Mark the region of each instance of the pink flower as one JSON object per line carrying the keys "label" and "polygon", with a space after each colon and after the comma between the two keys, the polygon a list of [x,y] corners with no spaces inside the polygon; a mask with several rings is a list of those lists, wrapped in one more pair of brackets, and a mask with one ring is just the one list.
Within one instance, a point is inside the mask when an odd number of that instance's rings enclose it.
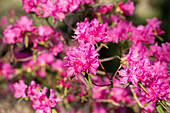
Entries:
{"label": "pink flower", "polygon": [[160,61],[165,63],[170,64],[170,43],[167,42],[165,43],[160,44],[162,45],[162,47],[157,45],[159,44],[157,42],[155,45],[151,45],[150,48],[149,52],[151,54],[149,55],[154,55],[155,58]]}
{"label": "pink flower", "polygon": [[155,16],[153,19],[146,19],[147,23],[147,25],[153,28],[153,32],[155,29],[156,33],[157,36],[157,34],[160,35],[164,33],[164,31],[160,29],[160,24],[163,22],[159,21],[158,20]]}
{"label": "pink flower", "polygon": [[16,82],[16,84],[15,82],[13,86],[15,91],[14,96],[16,98],[22,98],[20,97],[25,98],[27,97],[26,94],[27,85],[25,84],[23,80],[19,80],[19,83]]}
{"label": "pink flower", "polygon": [[32,26],[32,24],[33,20],[28,18],[29,17],[23,16],[17,21],[17,25],[16,23],[15,27],[19,27],[21,30],[22,31],[30,31],[30,32],[36,29],[34,28],[36,27]]}
{"label": "pink flower", "polygon": [[2,33],[4,34],[3,43],[14,44],[14,43],[19,41],[19,37],[17,37],[21,35],[21,30],[16,28],[15,30],[11,24],[10,27],[9,25],[7,29],[4,29],[6,30]]}
{"label": "pink flower", "polygon": [[38,27],[38,31],[39,37],[37,38],[41,41],[47,41],[50,37],[51,36],[54,34],[54,31],[51,27],[43,25],[41,25]]}
{"label": "pink flower", "polygon": [[46,95],[48,89],[45,87],[44,87],[41,93],[40,91],[39,93],[35,98],[33,101],[33,105],[32,106],[34,110],[35,108],[36,112],[37,113],[51,113],[51,108],[56,107],[54,106],[58,103],[59,99],[56,98],[54,94],[54,92],[51,88],[50,90],[50,94],[49,99]]}
{"label": "pink flower", "polygon": [[32,25],[32,20],[27,18],[26,16],[22,16],[17,22],[18,23],[13,26],[11,25],[7,27],[9,28],[5,29],[5,30],[3,34],[4,34],[4,38],[3,41],[4,43],[13,44],[17,42],[21,42],[23,41],[23,37],[24,37],[26,32],[31,32],[35,31],[35,27],[33,26]]}
{"label": "pink flower", "polygon": [[79,0],[81,4],[92,4],[95,3],[93,2],[97,0],[80,0]]}
{"label": "pink flower", "polygon": [[70,11],[70,12],[74,12],[73,11],[78,9],[80,4],[93,4],[94,2],[94,0],[63,0],[65,1],[61,0],[45,0],[39,1],[41,0],[37,1],[39,0],[36,1],[32,0],[22,0],[22,6],[27,13],[33,12],[39,16],[42,17],[40,16],[46,17],[53,16],[54,18],[53,22],[54,21],[56,20],[54,19],[64,19],[66,14]]}
{"label": "pink flower", "polygon": [[104,5],[102,5],[100,9],[99,7],[97,10],[100,14],[104,14],[111,10],[113,6],[113,4],[108,5],[110,6]]}
{"label": "pink flower", "polygon": [[85,43],[90,43],[95,44],[96,42],[100,42],[100,41],[105,43],[107,40],[107,25],[105,24],[100,24],[98,20],[97,19],[93,19],[90,23],[87,21],[87,17],[84,22],[80,23],[77,23],[77,29],[75,31],[76,36],[72,37],[79,40],[77,41],[79,42],[83,41]]}
{"label": "pink flower", "polygon": [[59,55],[57,54],[63,51],[64,50],[63,47],[63,43],[61,42],[59,42],[58,45],[54,45],[50,48],[50,52],[52,52],[54,56],[55,56]]}
{"label": "pink flower", "polygon": [[139,42],[141,42],[141,41],[146,43],[147,44],[153,44],[155,41],[154,35],[155,37],[155,35],[153,31],[153,28],[149,27],[151,26],[145,25],[147,26],[140,25],[135,28],[134,26],[131,30],[131,34],[129,38],[131,40],[132,40],[133,43],[136,44]]}
{"label": "pink flower", "polygon": [[4,26],[7,25],[8,22],[7,17],[3,16],[0,18],[0,25]]}
{"label": "pink flower", "polygon": [[113,41],[117,43],[118,43],[118,40],[123,40],[128,39],[128,31],[130,23],[129,26],[127,22],[128,21],[120,21],[117,25],[110,30],[108,32],[108,36],[109,34],[108,40],[109,42]]}
{"label": "pink flower", "polygon": [[57,62],[52,63],[52,70],[56,71],[54,70],[56,70],[60,72],[62,72],[64,69],[64,61],[60,59],[59,59],[57,60],[55,61]]}
{"label": "pink flower", "polygon": [[31,81],[29,86],[27,90],[27,93],[30,99],[30,100],[34,100],[39,93],[40,86],[38,85],[40,84],[36,84],[35,81]]}
{"label": "pink flower", "polygon": [[36,71],[37,76],[42,77],[42,78],[46,76],[46,72],[45,68],[42,68]]}
{"label": "pink flower", "polygon": [[134,3],[129,0],[127,1],[129,2],[126,2],[123,6],[123,2],[120,2],[118,5],[118,6],[123,12],[123,14],[131,16],[133,15],[133,12],[135,8],[134,5]]}
{"label": "pink flower", "polygon": [[81,42],[79,47],[75,47],[75,46],[69,51],[65,54],[68,56],[64,57],[64,60],[68,61],[66,62],[68,63],[64,66],[67,67],[67,75],[69,76],[73,76],[73,75],[77,76],[79,72],[85,71],[84,72],[93,74],[94,76],[96,73],[96,71],[99,65],[99,62],[97,58],[94,58],[100,55],[95,51],[95,48],[92,44],[88,43],[86,44],[82,43]]}
{"label": "pink flower", "polygon": [[22,0],[22,6],[27,13],[28,13],[32,11],[34,11],[35,4],[34,0]]}
{"label": "pink flower", "polygon": [[159,21],[158,20],[155,16],[154,18],[150,19],[146,19],[147,24],[154,28],[159,28],[161,23],[163,22]]}
{"label": "pink flower", "polygon": [[13,76],[11,75],[15,73],[15,69],[12,69],[12,67],[10,63],[5,63],[1,65],[0,66],[0,74],[3,76],[5,76],[3,77],[9,79]]}
{"label": "pink flower", "polygon": [[50,53],[44,53],[40,54],[38,57],[37,55],[37,59],[36,63],[41,66],[44,66],[50,64],[54,61],[54,56]]}

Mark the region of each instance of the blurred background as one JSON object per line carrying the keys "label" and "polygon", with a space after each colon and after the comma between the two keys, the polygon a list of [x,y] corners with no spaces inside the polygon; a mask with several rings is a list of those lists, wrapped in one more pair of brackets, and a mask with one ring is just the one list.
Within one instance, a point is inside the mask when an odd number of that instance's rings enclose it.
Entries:
{"label": "blurred background", "polygon": [[[161,28],[161,29],[165,31],[165,33],[161,36],[164,40],[166,42],[170,42],[170,4],[170,0],[130,0],[135,2],[135,11],[133,16],[132,17],[128,17],[128,20],[132,20],[133,21],[133,25],[137,26],[137,25],[141,24],[145,25],[146,23],[146,19],[156,17],[160,20],[162,21]],[[30,113],[34,111],[30,111],[28,103],[25,103],[23,100],[22,102],[17,104],[17,100],[12,99],[13,95],[7,95],[1,96],[0,94],[0,113]],[[18,18],[22,15],[27,15],[21,6],[21,0],[0,0],[0,18],[2,18],[4,16],[8,16],[10,11],[15,10],[15,16],[16,14]],[[98,0],[103,4],[111,4],[115,2],[126,1],[128,0]],[[3,37],[1,27],[0,29],[0,33],[1,31],[0,38],[1,40]],[[5,49],[1,43],[0,44],[0,50],[4,48]],[[8,21],[12,21],[14,20],[10,20]],[[112,52],[114,51],[109,51]]]}
{"label": "blurred background", "polygon": [[[135,11],[133,16],[128,19],[131,20],[132,20],[134,25],[138,25],[141,24],[145,25],[146,23],[145,19],[150,18],[157,17],[158,19],[162,21],[161,28],[161,29],[165,31],[165,34],[161,36],[166,40],[164,41],[170,41],[170,32],[167,31],[170,31],[170,0],[132,0],[130,1],[134,1],[135,5]],[[0,0],[0,18],[9,14],[7,13],[13,9],[17,10],[16,11],[16,15],[19,16],[23,15],[27,15],[21,6],[21,0]],[[103,4],[111,4],[115,2],[118,2],[122,1],[124,2],[128,0],[98,0]]]}

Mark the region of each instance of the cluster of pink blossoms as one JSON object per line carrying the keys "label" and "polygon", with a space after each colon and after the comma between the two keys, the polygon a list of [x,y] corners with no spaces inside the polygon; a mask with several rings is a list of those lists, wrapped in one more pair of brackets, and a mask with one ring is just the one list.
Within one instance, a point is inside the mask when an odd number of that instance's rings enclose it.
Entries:
{"label": "cluster of pink blossoms", "polygon": [[19,98],[27,98],[27,95],[33,103],[32,106],[34,110],[35,108],[36,112],[37,113],[51,113],[51,108],[56,107],[54,106],[58,103],[59,99],[55,97],[54,91],[51,88],[50,91],[50,95],[48,98],[46,95],[48,89],[45,87],[41,90],[40,86],[35,83],[35,81],[31,81],[29,86],[26,85],[23,80],[20,80],[18,84],[17,81],[13,86],[15,91],[14,96],[14,97]]}
{"label": "cluster of pink blossoms", "polygon": [[9,79],[12,78],[12,73],[13,75],[16,71],[17,70],[13,69],[10,63],[4,63],[0,62],[0,75],[2,75],[5,79]]}
{"label": "cluster of pink blossoms", "polygon": [[11,25],[7,27],[9,28],[5,29],[5,30],[3,34],[4,34],[3,42],[9,44],[13,44],[17,42],[22,42],[23,40],[23,38],[21,37],[26,36],[24,35],[28,32],[32,32],[36,29],[33,25],[32,27],[32,23],[33,21],[32,20],[27,18],[26,16],[23,16],[20,18],[21,19],[16,22],[18,23],[13,26]]}
{"label": "cluster of pink blossoms", "polygon": [[[141,43],[140,42],[140,46],[136,46],[132,47],[129,53],[130,54],[124,55],[124,56],[127,61],[124,61],[128,63],[126,63],[123,70],[120,70],[119,73],[122,77],[122,83],[126,84],[126,83],[130,82],[137,87],[140,81],[144,86],[145,86],[148,92],[143,92],[142,95],[145,95],[146,99],[147,97],[149,102],[150,101],[156,102],[158,100],[156,99],[161,99],[169,101],[170,100],[170,96],[169,79],[170,74],[168,74],[168,68],[167,66],[168,62],[165,62],[161,60],[163,59],[150,60],[148,57],[148,56],[157,52],[157,50],[162,54],[165,52],[166,54],[170,54],[169,47],[170,46],[166,46],[166,51],[162,50],[164,49],[160,47],[157,48],[161,48],[160,49],[153,50],[153,47],[150,51],[150,54],[149,51],[148,52],[147,47]],[[166,44],[169,45],[169,43]],[[166,45],[162,44],[163,45],[165,46]],[[166,55],[165,58],[166,60]]]}
{"label": "cluster of pink blossoms", "polygon": [[32,48],[34,49],[38,49],[38,42],[40,42],[39,44],[43,43],[44,42],[48,42],[46,41],[52,40],[53,44],[52,42],[50,46],[49,44],[50,53],[51,51],[55,57],[56,56],[65,49],[63,49],[63,44],[60,40],[59,35],[60,37],[60,33],[55,32],[51,27],[43,25],[40,25],[37,30],[36,27],[31,24],[33,23],[32,19],[28,19],[26,16],[22,16],[17,22],[18,23],[13,26],[11,24],[6,30],[5,28],[3,42],[9,44],[13,44],[18,42],[23,45],[24,45],[25,37],[28,37],[28,41],[27,43],[31,45],[31,44],[33,45]]}
{"label": "cluster of pink blossoms", "polygon": [[56,18],[57,19],[64,19],[66,14],[69,12],[73,12],[73,11],[78,9],[80,4],[93,4],[95,0],[22,0],[22,6],[27,13],[29,13],[34,12],[36,15],[40,16],[45,17],[53,16],[55,21]]}
{"label": "cluster of pink blossoms", "polygon": [[105,24],[100,24],[98,20],[97,19],[93,19],[90,23],[87,21],[87,17],[84,22],[81,23],[77,23],[77,27],[75,31],[76,36],[72,37],[79,40],[77,41],[79,42],[83,41],[84,43],[88,43],[95,44],[97,42],[102,42],[106,43],[108,35],[107,37],[107,25]]}
{"label": "cluster of pink blossoms", "polygon": [[118,8],[122,11],[124,15],[127,15],[132,16],[133,14],[134,8],[135,10],[134,3],[129,0],[127,0],[129,1],[124,4],[122,3],[124,2],[119,2],[118,4]]}
{"label": "cluster of pink blossoms", "polygon": [[[61,39],[64,43],[69,45],[69,39],[56,32],[54,27],[52,26],[41,25],[38,27],[33,26],[33,21],[25,16],[22,16],[15,25],[10,25],[4,32],[4,36],[3,43],[12,44],[14,45],[13,53],[16,61],[21,67],[17,74],[16,79],[26,78],[31,77],[40,83],[42,79],[42,84],[48,85],[44,81],[48,82],[49,87],[54,87],[56,84],[57,93],[63,95],[63,104],[56,106],[56,105],[60,99],[56,98],[53,90],[50,88],[50,95],[46,86],[42,90],[40,86],[34,82],[36,81],[31,81],[29,86],[25,84],[23,80],[21,80],[13,84],[15,98],[25,98],[25,100],[30,99],[32,103],[32,108],[36,110],[36,113],[52,113],[51,108],[56,108],[59,113],[61,105],[67,110],[67,105],[71,104],[72,101],[77,102],[83,101],[82,105],[88,104],[91,105],[91,100],[87,99],[92,99],[93,104],[91,111],[95,113],[104,113],[111,112],[108,110],[114,110],[114,112],[130,112],[125,109],[133,109],[127,106],[137,102],[132,96],[135,92],[142,105],[146,102],[152,102],[149,106],[143,108],[150,112],[154,111],[155,103],[161,104],[157,100],[165,100],[170,101],[170,75],[168,72],[168,66],[170,62],[170,43],[162,43],[160,47],[155,41],[155,37],[164,33],[160,28],[161,21],[156,18],[146,19],[147,24],[145,26],[141,25],[135,27],[132,22],[129,22],[122,17],[126,15],[131,16],[133,15],[134,7],[134,3],[129,0],[124,5],[123,2],[118,3],[116,8],[113,7],[117,5],[110,4],[109,6],[103,5],[100,7],[95,8],[88,5],[84,7],[80,7],[80,12],[87,8],[94,9],[92,13],[95,18],[91,17],[89,18],[85,18],[84,22],[78,22],[77,25],[74,38],[78,40],[78,47],[74,46],[69,50],[64,51],[64,46],[67,50],[67,45],[62,44]],[[80,4],[93,4],[95,0],[22,0],[22,6],[27,13],[33,13],[40,17],[48,18],[49,16],[53,16],[53,19],[64,19],[67,14],[76,10],[79,9]],[[124,39],[128,44],[129,53],[125,55],[126,51],[124,47],[122,51],[123,56],[122,60],[123,66],[122,70],[117,70],[120,76],[113,77],[115,73],[109,75],[104,68],[103,72],[100,70],[97,72],[101,60],[97,58],[99,55],[95,49],[94,44],[100,43],[98,44],[113,42],[117,45],[123,42]],[[9,63],[0,63],[0,74],[4,76],[4,78],[10,78],[15,71]],[[129,83],[131,83],[131,92],[129,87],[124,89],[116,88]],[[70,113],[83,112],[82,110],[76,109],[69,108]],[[19,44],[23,46],[27,37],[28,47],[23,48],[18,46]],[[107,75],[107,76],[102,77],[95,74],[97,73]],[[86,77],[89,76],[95,76],[88,81]],[[108,104],[103,105],[99,102],[109,102]],[[73,75],[80,78],[78,79],[72,79]],[[83,79],[82,72],[86,73]],[[109,104],[110,102],[115,105],[114,107]],[[97,20],[98,17],[103,20]],[[87,20],[93,18],[90,22]],[[1,20],[5,22],[7,20],[3,19]],[[21,49],[24,49],[23,54]],[[29,49],[28,52],[24,50]],[[69,76],[71,80],[68,81]],[[83,82],[86,86],[82,85]],[[60,26],[56,29],[60,29]],[[133,106],[135,110],[137,108]]]}
{"label": "cluster of pink blossoms", "polygon": [[67,75],[71,77],[72,76],[78,76],[79,73],[82,72],[90,73],[94,75],[96,74],[96,71],[99,65],[99,61],[96,57],[100,55],[96,52],[94,45],[93,45],[89,43],[85,44],[82,41],[79,46],[80,47],[75,47],[75,46],[69,51],[65,54],[68,56],[64,57],[64,60],[68,61],[67,62],[65,66],[65,67],[69,68],[67,70]]}

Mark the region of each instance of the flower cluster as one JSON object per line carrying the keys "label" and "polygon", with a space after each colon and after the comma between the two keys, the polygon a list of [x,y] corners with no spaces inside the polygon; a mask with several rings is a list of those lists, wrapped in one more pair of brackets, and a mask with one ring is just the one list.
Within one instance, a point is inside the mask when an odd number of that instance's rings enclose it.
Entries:
{"label": "flower cluster", "polygon": [[[140,82],[145,86],[149,93],[146,92],[142,94],[146,96],[145,97],[154,102],[156,102],[158,98],[161,99],[169,100],[169,93],[170,95],[169,88],[169,84],[168,79],[169,77],[167,64],[165,63],[163,63],[159,60],[154,60],[156,61],[150,60],[147,56],[151,54],[146,52],[148,52],[145,46],[143,44],[143,48],[140,49],[140,52],[138,48],[134,48],[130,50],[129,54],[125,56],[126,60],[127,60],[123,70],[120,70],[119,73],[122,77],[122,83],[126,83],[130,82],[137,87],[139,85],[139,81]],[[160,49],[160,52],[163,52],[163,49]],[[159,48],[161,48],[160,46]],[[167,51],[166,53],[168,53]],[[162,90],[163,89],[165,90]]]}
{"label": "flower cluster", "polygon": [[102,42],[106,43],[108,35],[107,37],[107,25],[105,24],[100,24],[98,20],[97,19],[93,19],[90,23],[87,21],[87,17],[84,22],[80,23],[77,23],[77,29],[75,31],[76,36],[72,37],[79,40],[77,41],[79,42],[83,41],[84,43],[88,43],[95,44],[97,42]]}
{"label": "flower cluster", "polygon": [[26,98],[28,96],[33,103],[32,106],[34,110],[35,108],[36,112],[37,113],[51,113],[51,108],[56,107],[54,106],[58,103],[59,99],[55,97],[54,91],[51,88],[50,90],[50,94],[48,98],[46,95],[48,89],[45,87],[41,90],[40,91],[40,86],[35,83],[35,81],[31,81],[29,86],[26,85],[23,80],[20,80],[19,83],[16,83],[13,85],[15,90],[14,97],[19,98]]}
{"label": "flower cluster", "polygon": [[124,2],[119,2],[118,4],[118,8],[122,11],[119,11],[125,15],[127,15],[132,16],[133,14],[134,8],[135,10],[134,3],[129,0],[127,0],[129,1],[124,4],[122,3]]}
{"label": "flower cluster", "polygon": [[115,27],[114,27],[108,31],[109,36],[108,40],[109,42],[113,41],[117,43],[118,43],[118,40],[124,40],[128,39],[128,33],[131,26],[131,24],[128,25],[128,22],[123,20],[120,20]]}
{"label": "flower cluster", "polygon": [[69,51],[65,54],[68,56],[64,57],[64,60],[67,60],[67,64],[65,65],[68,69],[67,70],[67,75],[70,76],[78,76],[79,73],[82,72],[90,73],[94,75],[96,74],[96,71],[99,65],[99,62],[97,58],[96,57],[100,55],[95,51],[95,47],[91,44],[89,43],[85,44],[82,42],[81,42],[79,47],[75,47],[75,46]]}
{"label": "flower cluster", "polygon": [[22,42],[23,40],[22,36],[26,34],[24,33],[30,32],[34,32],[35,28],[36,27],[32,26],[32,24],[33,20],[31,19],[29,19],[25,16],[23,16],[20,18],[21,19],[16,22],[18,23],[13,26],[11,25],[7,27],[9,28],[5,29],[5,30],[3,34],[4,34],[3,42],[9,44],[13,44],[17,42]]}
{"label": "flower cluster", "polygon": [[64,19],[66,14],[69,12],[73,12],[73,11],[78,9],[80,4],[93,4],[94,2],[94,0],[63,0],[65,1],[61,0],[45,0],[41,1],[41,0],[40,1],[36,0],[37,1],[31,0],[22,0],[22,6],[27,13],[29,13],[33,12],[37,15],[39,16],[46,17],[53,16],[55,21],[55,19]]}
{"label": "flower cluster", "polygon": [[17,70],[13,69],[10,63],[4,63],[0,62],[0,75],[2,75],[5,79],[9,79],[12,78],[12,73],[13,75],[16,71]]}
{"label": "flower cluster", "polygon": [[[117,113],[134,111],[138,109],[141,112],[152,112],[156,108],[164,107],[168,112],[166,101],[170,101],[170,76],[169,72],[170,56],[170,42],[161,43],[154,39],[157,38],[163,40],[160,36],[165,32],[160,28],[161,22],[155,17],[151,19],[146,19],[146,25],[142,25],[134,26],[132,21],[127,21],[126,16],[132,16],[134,9],[134,3],[129,0],[125,3],[121,2],[108,5],[92,4],[100,1],[96,0],[22,0],[22,6],[26,12],[38,17],[43,25],[38,24],[24,15],[15,23],[15,11],[12,11],[8,14],[10,19],[2,17],[0,21],[0,25],[2,29],[6,28],[3,33],[4,37],[1,43],[5,44],[9,44],[9,49],[0,52],[0,81],[2,81],[0,88],[2,88],[2,94],[6,94],[6,92],[13,92],[15,98],[30,100],[33,109],[38,113],[49,113],[53,112],[68,113],[81,113],[88,111],[83,109],[89,107],[88,112],[101,113],[113,112]],[[60,101],[60,97],[62,100],[61,104],[56,104]],[[112,60],[114,64],[110,66],[112,62],[106,62]],[[80,101],[82,106],[77,107]],[[112,57],[105,58],[108,54]],[[105,52],[108,48],[109,53]],[[12,24],[7,27],[8,23]],[[84,22],[80,22],[83,18]],[[149,104],[146,108],[145,104]],[[136,104],[140,105],[137,108]],[[74,30],[74,37],[72,35]],[[105,55],[99,53],[106,53]],[[11,56],[10,58],[5,56]],[[58,21],[54,20],[61,19]]]}

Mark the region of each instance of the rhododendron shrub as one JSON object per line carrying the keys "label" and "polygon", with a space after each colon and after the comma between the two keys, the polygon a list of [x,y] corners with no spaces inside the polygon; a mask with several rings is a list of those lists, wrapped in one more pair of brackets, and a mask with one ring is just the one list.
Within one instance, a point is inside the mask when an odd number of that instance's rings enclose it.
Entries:
{"label": "rhododendron shrub", "polygon": [[[23,99],[29,103],[36,113],[110,113],[114,112],[118,113],[141,112],[170,112],[170,76],[169,72],[170,58],[170,43],[165,41],[161,36],[164,32],[160,27],[162,22],[155,17],[150,19],[146,19],[146,25],[141,25],[135,26],[132,21],[126,19],[127,16],[132,16],[135,8],[133,2],[129,0],[125,3],[121,2],[117,2],[107,5],[101,5],[98,0],[22,0],[22,6],[25,12],[31,15],[30,17],[22,16],[16,19],[15,11],[9,12],[9,18],[13,19],[13,23],[9,22],[8,18],[3,16],[0,21],[0,25],[3,30],[3,38],[0,42],[8,47],[4,56],[0,60],[0,79],[2,82],[0,86],[5,87],[1,90],[0,95],[12,92],[19,102]],[[112,61],[116,62],[111,66]],[[109,57],[105,58],[108,54]]]}

